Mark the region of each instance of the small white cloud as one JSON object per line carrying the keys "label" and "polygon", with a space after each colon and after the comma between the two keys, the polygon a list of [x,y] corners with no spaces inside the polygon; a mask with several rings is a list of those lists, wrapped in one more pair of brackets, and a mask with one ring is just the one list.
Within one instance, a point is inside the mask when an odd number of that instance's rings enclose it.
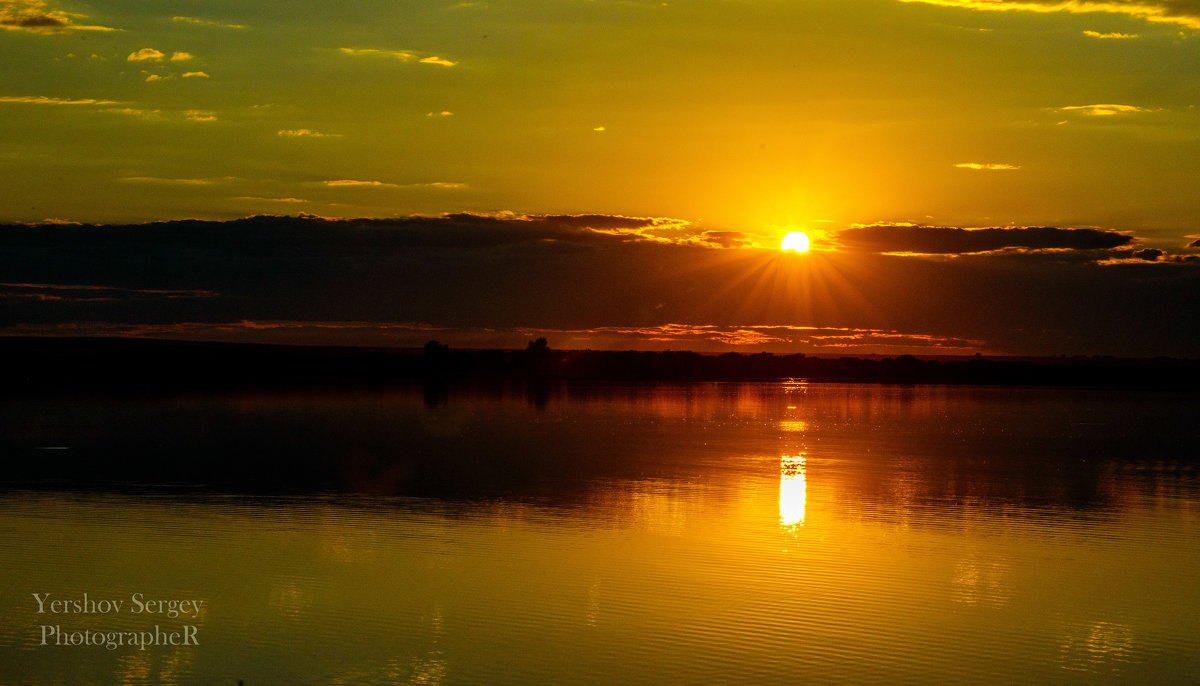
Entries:
{"label": "small white cloud", "polygon": [[443,111],[439,112],[431,112],[427,113],[426,117],[449,117],[454,116],[454,113],[449,111]]}
{"label": "small white cloud", "polygon": [[160,61],[166,56],[162,52],[152,48],[143,48],[132,53],[127,57],[127,61],[133,62],[144,61]]}
{"label": "small white cloud", "polygon": [[597,126],[592,129],[593,131],[598,132],[604,132],[606,131],[606,127],[602,126]]}
{"label": "small white cloud", "polygon": [[421,184],[416,184],[417,186],[441,189],[450,190],[455,190],[468,188],[468,185],[464,183],[448,182],[431,182],[433,183]]}
{"label": "small white cloud", "polygon": [[338,179],[336,180],[327,180],[322,182],[325,186],[332,187],[389,187],[393,188],[400,187],[394,184],[377,181],[369,181],[346,179]]}
{"label": "small white cloud", "polygon": [[1104,33],[1088,30],[1084,30],[1083,34],[1089,37],[1100,39],[1125,40],[1132,39],[1136,39],[1140,37],[1138,34],[1128,34],[1116,32],[1108,33]]}
{"label": "small white cloud", "polygon": [[188,61],[195,57],[190,53],[181,51],[178,51],[173,53],[169,60],[173,62]]}
{"label": "small white cloud", "polygon": [[134,108],[108,108],[103,111],[152,120],[162,120],[160,110],[149,110]]}
{"label": "small white cloud", "polygon": [[327,134],[312,129],[302,128],[303,129],[280,130],[276,134],[281,137],[341,137],[337,134]]}
{"label": "small white cloud", "polygon": [[193,71],[189,72],[184,72],[182,75],[183,78],[210,78],[210,75],[208,73],[201,71]]}
{"label": "small white cloud", "polygon": [[340,48],[341,53],[353,56],[378,56],[389,57],[406,61],[411,61],[419,58],[417,55],[407,51],[368,49]]}
{"label": "small white cloud", "polygon": [[1111,116],[1120,114],[1139,113],[1151,112],[1150,109],[1130,105],[1116,104],[1095,104],[1093,105],[1072,106],[1056,108],[1060,112],[1078,112],[1090,116]]}
{"label": "small white cloud", "polygon": [[451,67],[459,63],[436,56],[422,57],[418,54],[411,51],[398,50],[365,49],[353,48],[339,48],[340,52],[347,55],[362,57],[386,57],[408,62],[416,61],[420,63]]}
{"label": "small white cloud", "polygon": [[211,111],[197,110],[189,110],[185,112],[185,118],[190,121],[201,122],[209,122],[216,121],[217,119],[216,113]]}
{"label": "small white cloud", "polygon": [[977,170],[987,170],[991,171],[998,170],[1016,170],[1022,168],[1018,165],[1014,165],[1002,163],[983,163],[967,162],[953,165],[958,168]]}
{"label": "small white cloud", "polygon": [[145,81],[149,82],[153,82],[157,81],[164,80],[164,78],[168,78],[170,77],[165,77],[155,74],[150,74],[146,77]]}

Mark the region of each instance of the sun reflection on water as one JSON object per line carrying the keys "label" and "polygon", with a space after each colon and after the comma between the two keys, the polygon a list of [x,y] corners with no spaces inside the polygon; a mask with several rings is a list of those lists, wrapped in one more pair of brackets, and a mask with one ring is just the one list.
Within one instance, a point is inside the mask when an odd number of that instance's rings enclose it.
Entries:
{"label": "sun reflection on water", "polygon": [[806,456],[802,453],[797,455],[785,455],[781,457],[780,478],[779,515],[781,530],[790,531],[804,525],[806,510]]}

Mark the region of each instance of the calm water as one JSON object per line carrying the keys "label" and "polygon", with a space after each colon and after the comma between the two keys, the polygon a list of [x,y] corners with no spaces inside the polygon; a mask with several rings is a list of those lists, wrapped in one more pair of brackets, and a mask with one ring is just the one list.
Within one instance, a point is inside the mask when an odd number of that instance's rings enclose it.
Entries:
{"label": "calm water", "polygon": [[[1197,395],[1178,393],[795,384],[666,387],[247,395],[197,397],[2,401],[0,434],[8,485],[0,494],[0,684],[386,684],[1196,683],[1200,678],[1200,447]],[[42,645],[43,625],[66,634],[193,630],[197,646]],[[34,593],[67,600],[123,600],[121,611],[86,614],[39,612]],[[132,611],[138,599],[199,599],[203,607],[176,617]]]}

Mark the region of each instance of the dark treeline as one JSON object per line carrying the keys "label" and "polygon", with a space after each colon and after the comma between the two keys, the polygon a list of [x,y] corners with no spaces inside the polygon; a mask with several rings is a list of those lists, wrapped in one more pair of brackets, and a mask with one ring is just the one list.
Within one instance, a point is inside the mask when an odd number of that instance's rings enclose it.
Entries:
{"label": "dark treeline", "polygon": [[820,381],[901,383],[1111,386],[1200,388],[1200,360],[1065,357],[1025,360],[976,357],[921,359],[910,356],[868,358],[728,353],[710,356],[692,352],[553,350],[540,338],[521,350],[457,350],[431,340],[423,349],[290,346],[107,338],[12,338],[0,338],[4,362],[0,385],[7,392],[182,390],[214,388],[512,381],[661,382],[690,381],[766,381],[793,378]]}

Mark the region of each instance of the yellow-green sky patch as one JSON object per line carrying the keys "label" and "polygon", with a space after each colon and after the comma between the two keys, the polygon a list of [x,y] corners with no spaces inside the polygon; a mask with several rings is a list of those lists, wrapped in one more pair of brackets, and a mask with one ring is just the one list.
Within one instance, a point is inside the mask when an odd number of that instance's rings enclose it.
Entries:
{"label": "yellow-green sky patch", "polygon": [[[233,217],[280,210],[273,198],[305,198],[303,210],[333,216],[471,211],[598,212],[680,217],[716,227],[743,229],[826,220],[840,223],[930,220],[953,225],[1043,224],[1100,226],[1138,231],[1148,242],[1172,243],[1194,230],[1200,202],[1189,189],[1200,176],[1200,60],[1197,3],[964,0],[764,0],[753,2],[524,1],[520,2],[182,3],[0,0],[0,94],[4,220],[34,221],[50,217],[95,221]],[[123,178],[236,178],[220,186],[146,190]],[[334,179],[377,181],[370,198],[354,187],[320,187]],[[964,164],[1005,174],[964,174]]]}

